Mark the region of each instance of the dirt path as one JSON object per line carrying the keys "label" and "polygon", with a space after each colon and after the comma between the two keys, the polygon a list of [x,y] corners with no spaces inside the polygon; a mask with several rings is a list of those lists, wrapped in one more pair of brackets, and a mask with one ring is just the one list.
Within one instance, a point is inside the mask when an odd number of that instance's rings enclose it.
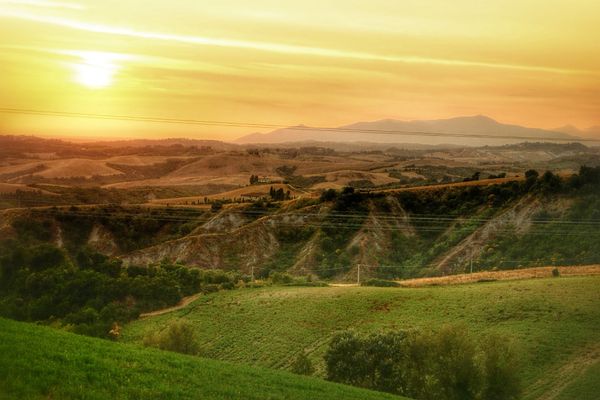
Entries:
{"label": "dirt path", "polygon": [[534,394],[543,390],[542,394],[535,398],[538,400],[553,400],[572,382],[578,378],[590,367],[600,360],[600,345],[597,344],[590,347],[585,348],[582,352],[578,353],[564,364],[555,369],[550,369],[552,372],[535,382],[527,391]]}
{"label": "dirt path", "polygon": [[146,313],[140,314],[140,318],[144,318],[156,316],[161,315],[175,311],[181,309],[185,307],[200,297],[203,293],[198,293],[191,296],[185,297],[176,305],[171,307]]}

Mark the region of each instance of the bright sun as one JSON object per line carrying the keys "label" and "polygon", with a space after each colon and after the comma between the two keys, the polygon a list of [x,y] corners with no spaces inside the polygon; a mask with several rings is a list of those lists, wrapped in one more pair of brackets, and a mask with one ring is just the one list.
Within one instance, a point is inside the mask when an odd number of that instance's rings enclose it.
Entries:
{"label": "bright sun", "polygon": [[120,57],[117,57],[112,53],[92,52],[79,52],[79,56],[82,58],[82,62],[74,64],[75,74],[75,81],[87,87],[96,89],[108,87],[113,83],[113,78],[119,67],[113,62]]}

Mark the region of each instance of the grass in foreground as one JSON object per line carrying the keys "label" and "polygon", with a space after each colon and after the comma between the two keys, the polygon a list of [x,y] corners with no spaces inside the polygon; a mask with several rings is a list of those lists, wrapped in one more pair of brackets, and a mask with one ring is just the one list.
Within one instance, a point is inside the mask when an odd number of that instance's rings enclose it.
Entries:
{"label": "grass in foreground", "polygon": [[289,369],[297,354],[306,351],[316,367],[318,374],[324,374],[323,355],[334,333],[350,328],[360,332],[371,332],[383,329],[438,329],[447,324],[464,323],[474,336],[497,333],[514,339],[521,350],[523,362],[523,376],[526,399],[533,399],[555,387],[551,373],[567,363],[574,363],[583,348],[600,345],[600,290],[600,276],[590,277],[566,277],[517,281],[504,281],[440,287],[409,288],[339,287],[316,288],[278,287],[222,292],[202,297],[185,308],[172,313],[131,323],[124,329],[124,341],[140,342],[147,333],[160,331],[176,320],[185,320],[195,326],[203,355],[213,358],[284,369]]}
{"label": "grass in foreground", "polygon": [[210,399],[402,399],[395,396],[355,388],[282,372],[236,365],[143,348],[80,336],[30,324],[0,319],[0,399]]}

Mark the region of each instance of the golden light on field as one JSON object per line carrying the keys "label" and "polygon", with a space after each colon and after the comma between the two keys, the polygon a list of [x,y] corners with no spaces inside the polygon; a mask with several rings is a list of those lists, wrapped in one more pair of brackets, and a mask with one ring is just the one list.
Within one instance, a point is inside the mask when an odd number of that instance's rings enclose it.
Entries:
{"label": "golden light on field", "polygon": [[[0,107],[36,109],[83,113],[98,113],[267,123],[330,126],[383,118],[422,119],[484,114],[504,122],[547,128],[571,124],[583,127],[600,124],[600,50],[597,39],[600,25],[600,1],[533,0],[457,1],[375,0],[361,2],[309,0],[297,1],[256,0],[251,7],[244,0],[223,0],[218,2],[109,0],[0,0],[0,92],[12,94],[0,97]],[[217,139],[231,139],[249,132],[247,128],[180,126],[112,121],[72,120],[0,114],[0,132],[106,136],[202,136]]]}

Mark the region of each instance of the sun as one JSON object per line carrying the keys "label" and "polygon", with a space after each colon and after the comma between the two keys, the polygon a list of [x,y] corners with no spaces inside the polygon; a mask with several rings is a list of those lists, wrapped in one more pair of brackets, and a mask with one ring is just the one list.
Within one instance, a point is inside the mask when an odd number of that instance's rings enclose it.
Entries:
{"label": "sun", "polygon": [[75,73],[74,80],[78,83],[86,87],[94,89],[99,89],[108,87],[113,84],[114,76],[120,67],[115,62],[119,57],[111,53],[95,52],[77,52],[81,58],[81,62],[73,64]]}

